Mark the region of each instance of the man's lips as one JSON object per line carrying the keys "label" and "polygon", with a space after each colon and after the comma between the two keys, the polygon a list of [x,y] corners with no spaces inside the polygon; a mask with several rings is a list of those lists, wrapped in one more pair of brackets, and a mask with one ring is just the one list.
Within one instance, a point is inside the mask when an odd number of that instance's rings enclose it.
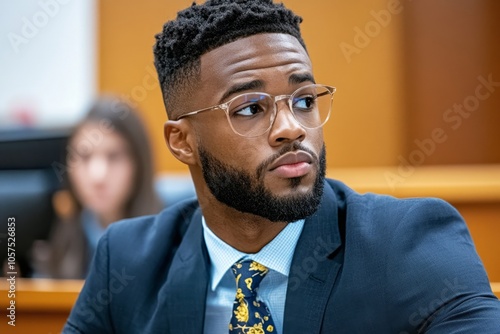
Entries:
{"label": "man's lips", "polygon": [[311,164],[313,160],[312,156],[308,153],[304,151],[298,151],[294,152],[290,152],[285,154],[273,162],[268,170],[275,173],[279,176],[286,178],[290,178],[303,176],[309,172],[311,168]]}
{"label": "man's lips", "polygon": [[280,157],[272,163],[269,169],[271,171],[272,171],[277,168],[284,165],[291,165],[300,163],[304,162],[309,164],[313,161],[312,156],[308,153],[304,151],[297,151],[295,152],[291,152],[287,153]]}

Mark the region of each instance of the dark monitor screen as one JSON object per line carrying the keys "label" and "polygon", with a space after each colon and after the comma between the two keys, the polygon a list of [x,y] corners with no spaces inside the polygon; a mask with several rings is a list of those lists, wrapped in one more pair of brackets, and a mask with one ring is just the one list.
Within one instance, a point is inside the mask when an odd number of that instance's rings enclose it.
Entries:
{"label": "dark monitor screen", "polygon": [[7,224],[10,217],[15,218],[15,256],[20,276],[27,277],[31,276],[30,254],[33,241],[47,238],[50,231],[51,225],[55,218],[52,203],[52,194],[63,186],[60,169],[53,167],[62,165],[64,161],[64,152],[70,129],[59,129],[57,130],[28,130],[6,131],[0,132],[0,263],[3,264],[7,258],[7,249],[8,233]]}

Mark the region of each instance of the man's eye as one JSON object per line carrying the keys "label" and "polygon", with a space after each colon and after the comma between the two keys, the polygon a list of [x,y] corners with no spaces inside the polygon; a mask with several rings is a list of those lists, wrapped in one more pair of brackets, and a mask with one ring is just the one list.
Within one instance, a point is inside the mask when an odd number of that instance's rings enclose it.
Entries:
{"label": "man's eye", "polygon": [[256,114],[264,111],[262,107],[258,104],[251,104],[241,108],[237,109],[233,114],[236,116],[252,116]]}
{"label": "man's eye", "polygon": [[295,98],[293,102],[293,106],[294,108],[303,109],[310,109],[314,107],[316,98],[312,96],[307,96],[305,97]]}

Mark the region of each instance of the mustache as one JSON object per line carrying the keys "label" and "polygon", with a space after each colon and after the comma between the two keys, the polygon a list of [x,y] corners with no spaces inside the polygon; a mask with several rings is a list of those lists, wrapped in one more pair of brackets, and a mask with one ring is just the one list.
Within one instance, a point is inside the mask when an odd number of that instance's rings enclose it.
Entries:
{"label": "mustache", "polygon": [[300,150],[304,151],[310,154],[313,159],[313,163],[316,163],[318,160],[318,156],[311,150],[307,147],[303,146],[301,142],[296,141],[288,145],[284,146],[275,154],[274,154],[265,160],[257,167],[256,171],[256,175],[259,180],[263,174],[265,170],[267,170],[269,165],[270,165],[277,159],[286,153],[295,151]]}

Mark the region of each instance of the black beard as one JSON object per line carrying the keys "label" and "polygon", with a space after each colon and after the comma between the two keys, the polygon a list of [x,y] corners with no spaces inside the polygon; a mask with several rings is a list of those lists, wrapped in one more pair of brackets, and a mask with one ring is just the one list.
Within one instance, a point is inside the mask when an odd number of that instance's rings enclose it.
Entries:
{"label": "black beard", "polygon": [[[286,146],[277,154],[271,157],[259,165],[254,176],[247,172],[228,165],[217,159],[200,145],[198,151],[200,157],[204,179],[213,196],[219,201],[241,212],[257,215],[274,222],[293,222],[307,217],[316,212],[322,198],[326,166],[326,154],[325,145],[323,145],[319,158],[309,149],[303,147],[297,142],[291,145]],[[265,187],[261,178],[262,174],[275,159],[284,154],[298,149],[303,150],[311,154],[318,167],[313,189],[307,194],[295,194],[283,197],[275,196]],[[296,188],[301,184],[302,176],[288,180],[292,189]]]}

